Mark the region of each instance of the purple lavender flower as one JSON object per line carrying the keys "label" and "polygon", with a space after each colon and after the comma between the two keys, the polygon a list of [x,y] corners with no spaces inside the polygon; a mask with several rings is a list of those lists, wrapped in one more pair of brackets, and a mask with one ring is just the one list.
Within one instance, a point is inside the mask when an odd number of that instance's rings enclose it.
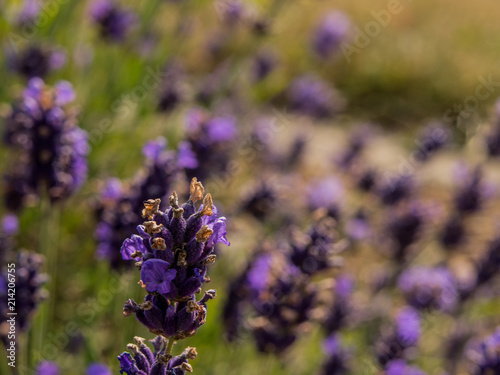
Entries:
{"label": "purple lavender flower", "polygon": [[293,110],[304,115],[319,119],[330,117],[340,111],[343,106],[343,101],[338,93],[324,82],[318,78],[311,75],[304,75],[294,80],[289,86],[287,94],[290,105]]}
{"label": "purple lavender flower", "polygon": [[[15,263],[16,289],[15,300],[16,314],[16,332],[19,333],[27,331],[32,317],[41,301],[46,298],[46,291],[42,289],[42,285],[46,282],[47,276],[41,272],[43,257],[38,254],[23,251],[18,253]],[[9,311],[7,304],[0,306],[0,338],[6,343],[9,341],[7,335],[9,331],[8,327]],[[6,268],[0,276],[0,300],[7,301],[7,286],[10,281],[9,275],[14,273],[8,273]]]}
{"label": "purple lavender flower", "polygon": [[36,20],[40,13],[41,9],[41,3],[37,0],[24,0],[23,5],[21,11],[17,16],[17,22],[20,27],[27,26],[31,24],[35,24]]}
{"label": "purple lavender flower", "polygon": [[[149,293],[144,303],[139,305],[132,300],[127,301],[123,313],[128,316],[134,313],[139,321],[156,334],[179,339],[193,335],[205,321],[207,301],[215,297],[215,290],[208,291],[197,303],[194,294],[200,292],[203,283],[209,281],[207,275],[207,266],[215,261],[214,248],[219,243],[229,244],[226,237],[226,227],[225,218],[218,216],[209,193],[204,198],[204,187],[194,178],[191,183],[191,195],[187,203],[179,207],[176,192],[170,197],[170,208],[164,213],[159,210],[160,199],[145,201],[142,214],[148,221],[138,228],[140,236],[134,236],[123,243],[122,252],[125,260],[134,259],[139,261],[135,264],[141,269],[142,283]],[[197,211],[195,203],[203,199],[203,203]],[[129,253],[135,248],[134,254]]]}
{"label": "purple lavender flower", "polygon": [[241,203],[241,210],[250,214],[258,220],[263,220],[272,214],[278,203],[278,194],[275,187],[265,181],[261,181],[255,186],[249,192],[245,193]]}
{"label": "purple lavender flower", "polygon": [[354,286],[354,281],[351,275],[347,274],[337,276],[335,288],[335,299],[333,304],[330,309],[326,311],[326,317],[322,323],[322,325],[328,335],[329,335],[338,331],[345,326],[348,317],[352,311],[352,306],[351,299]]}
{"label": "purple lavender flower", "polygon": [[441,124],[437,123],[432,123],[423,130],[417,142],[416,159],[421,162],[425,162],[438,151],[447,145],[450,141],[452,136],[450,131]]}
{"label": "purple lavender flower", "polygon": [[368,218],[364,210],[360,209],[356,213],[345,225],[345,231],[348,236],[352,239],[356,241],[360,241],[368,239],[373,233],[373,231]]}
{"label": "purple lavender flower", "polygon": [[465,234],[466,229],[462,218],[458,215],[452,215],[445,223],[439,238],[441,243],[446,249],[450,250],[463,243],[466,233]]}
{"label": "purple lavender flower", "polygon": [[300,233],[296,233],[292,234],[290,246],[290,261],[306,275],[312,275],[316,273],[329,268],[334,265],[333,259],[337,252],[334,246],[338,240],[335,228],[336,224],[334,219],[327,217],[321,217],[314,223],[306,234]]}
{"label": "purple lavender flower", "polygon": [[408,365],[404,360],[398,360],[400,359],[391,361],[387,364],[385,374],[388,375],[427,375],[417,367]]}
{"label": "purple lavender flower", "polygon": [[[191,179],[196,176],[204,179],[210,176],[214,177],[220,174],[225,174],[230,158],[233,146],[233,142],[237,135],[236,122],[232,117],[208,117],[207,114],[199,110],[195,109],[190,111],[187,115],[186,123],[187,141],[189,148],[195,156],[197,161],[197,166],[193,168],[186,168],[187,178]],[[184,145],[184,152],[188,145]],[[192,167],[195,163],[190,163]]]}
{"label": "purple lavender flower", "polygon": [[452,275],[446,268],[440,267],[436,268],[418,267],[413,267],[403,272],[399,278],[398,282],[398,286],[405,297],[408,304],[413,307],[420,310],[427,309],[435,309],[448,312],[454,308],[457,302],[458,293],[455,285],[455,281]]}
{"label": "purple lavender flower", "polygon": [[408,247],[417,241],[422,230],[427,214],[424,206],[419,202],[410,202],[410,204],[396,208],[390,211],[388,216],[389,218],[386,227],[387,236],[393,241],[393,250],[394,260],[397,262],[403,262],[407,254]]}
{"label": "purple lavender flower", "polygon": [[3,217],[1,224],[1,233],[2,233],[8,236],[11,236],[16,235],[19,229],[19,222],[17,216],[13,214],[8,214]]}
{"label": "purple lavender flower", "polygon": [[481,375],[496,374],[500,373],[500,328],[497,328],[493,334],[485,338],[480,342],[471,348],[467,353],[470,360],[472,362],[470,368],[470,374],[475,375]]}
{"label": "purple lavender flower", "polygon": [[274,69],[276,65],[276,59],[273,53],[267,52],[262,52],[257,55],[253,61],[252,70],[252,77],[255,82],[259,82],[265,79]]}
{"label": "purple lavender flower", "polygon": [[383,204],[388,206],[392,206],[398,203],[411,197],[413,193],[414,189],[414,182],[412,176],[402,176],[398,175],[386,179],[382,182],[378,188],[378,194]]}
{"label": "purple lavender flower", "polygon": [[345,374],[349,373],[348,363],[350,358],[350,354],[342,345],[339,338],[337,334],[331,334],[323,343],[323,351],[327,358],[325,362],[322,367],[320,374],[325,375],[336,375]]}
{"label": "purple lavender flower", "polygon": [[123,9],[113,0],[94,0],[90,8],[90,15],[94,23],[98,25],[100,34],[103,39],[118,42],[123,41],[136,21],[136,15],[130,11]]}
{"label": "purple lavender flower", "polygon": [[331,56],[340,46],[341,42],[345,40],[351,27],[350,21],[346,15],[338,11],[334,11],[325,16],[319,26],[315,29],[312,44],[313,51],[321,58],[325,59]]}
{"label": "purple lavender flower", "polygon": [[93,363],[87,367],[87,375],[112,375],[112,373],[110,369],[106,365],[99,363]]}
{"label": "purple lavender flower", "polygon": [[54,201],[64,199],[76,191],[85,182],[87,171],[87,164],[86,157],[88,150],[86,133],[77,126],[74,114],[67,109],[66,104],[75,97],[70,84],[66,82],[59,82],[53,88],[47,87],[40,78],[34,78],[29,81],[24,93],[23,101],[15,105],[10,115],[6,120],[4,136],[5,143],[17,151],[19,156],[16,162],[16,167],[6,174],[6,205],[12,210],[17,210],[29,201],[38,198],[42,193],[41,189],[46,187],[50,198]]}
{"label": "purple lavender flower", "polygon": [[457,182],[459,185],[454,197],[454,201],[455,209],[460,213],[465,215],[479,211],[482,207],[485,200],[491,196],[493,192],[493,187],[483,181],[483,174],[481,169],[479,166],[473,169],[468,168],[465,164],[458,164],[455,171]]}
{"label": "purple lavender flower", "polygon": [[59,375],[60,373],[60,369],[58,365],[54,362],[48,361],[43,361],[38,364],[36,372],[37,375]]}
{"label": "purple lavender flower", "polygon": [[120,364],[120,374],[135,375],[154,375],[158,374],[173,375],[183,375],[187,372],[194,371],[188,361],[197,358],[197,353],[195,348],[187,347],[180,355],[173,357],[166,351],[166,341],[162,336],[158,336],[153,340],[149,341],[153,343],[154,352],[145,344],[145,339],[138,337],[133,338],[137,344],[130,344],[126,347],[132,354],[125,352],[118,356]]}
{"label": "purple lavender flower", "polygon": [[245,10],[243,2],[239,0],[215,0],[215,6],[217,11],[219,15],[225,23],[226,25],[230,26],[234,26],[244,18],[245,14]]}
{"label": "purple lavender flower", "polygon": [[21,75],[29,79],[36,77],[43,78],[53,71],[61,68],[66,63],[66,55],[61,51],[55,49],[51,49],[36,45],[30,45],[26,48],[17,52],[12,52],[7,56],[10,68]]}
{"label": "purple lavender flower", "polygon": [[186,95],[183,83],[184,77],[184,72],[180,64],[176,62],[169,62],[164,70],[164,74],[160,85],[158,105],[158,110],[162,112],[170,112],[185,100]]}
{"label": "purple lavender flower", "polygon": [[402,359],[406,358],[408,349],[415,346],[420,338],[421,330],[420,318],[417,311],[410,307],[405,307],[397,314],[395,326],[390,330],[384,333],[375,346],[376,355],[379,362],[382,366],[385,366],[396,359]]}
{"label": "purple lavender flower", "polygon": [[333,176],[329,176],[320,180],[316,180],[311,183],[308,190],[308,202],[309,208],[313,211],[321,208],[327,210],[330,217],[338,220],[340,217],[341,202],[344,197],[345,189],[341,180]]}

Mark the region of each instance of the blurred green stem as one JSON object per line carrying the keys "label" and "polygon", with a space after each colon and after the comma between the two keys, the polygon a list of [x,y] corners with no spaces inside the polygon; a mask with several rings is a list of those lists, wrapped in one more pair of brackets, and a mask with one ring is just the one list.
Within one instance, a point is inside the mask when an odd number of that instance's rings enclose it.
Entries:
{"label": "blurred green stem", "polygon": [[49,296],[48,301],[43,302],[40,307],[35,320],[30,335],[29,353],[33,353],[33,350],[43,353],[42,349],[44,340],[54,320],[55,310],[55,303],[57,291],[57,268],[60,209],[60,205],[53,205],[48,197],[44,197],[41,202],[40,209],[40,226],[39,245],[38,252],[45,257],[46,267],[46,272],[49,276],[47,288],[49,292]]}

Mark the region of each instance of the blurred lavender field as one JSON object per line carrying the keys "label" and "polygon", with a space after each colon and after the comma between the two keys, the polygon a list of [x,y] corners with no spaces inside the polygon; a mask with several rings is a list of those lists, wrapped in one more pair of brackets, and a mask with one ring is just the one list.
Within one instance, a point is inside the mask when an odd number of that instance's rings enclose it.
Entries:
{"label": "blurred lavender field", "polygon": [[0,0],[0,104],[2,195],[0,235],[0,337],[5,350],[0,357],[0,374],[180,375],[189,372],[200,374],[275,374],[500,375],[500,74],[500,25],[495,14],[500,7],[485,0],[473,2],[388,0],[381,1],[261,0],[87,0]]}

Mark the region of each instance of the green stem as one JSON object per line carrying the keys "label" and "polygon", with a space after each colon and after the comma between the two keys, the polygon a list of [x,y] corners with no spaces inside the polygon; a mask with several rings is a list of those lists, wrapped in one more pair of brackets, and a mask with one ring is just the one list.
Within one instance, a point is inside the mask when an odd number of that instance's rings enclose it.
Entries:
{"label": "green stem", "polygon": [[174,345],[175,345],[176,341],[172,338],[171,338],[167,340],[167,344],[166,348],[165,353],[167,356],[171,357],[172,350]]}

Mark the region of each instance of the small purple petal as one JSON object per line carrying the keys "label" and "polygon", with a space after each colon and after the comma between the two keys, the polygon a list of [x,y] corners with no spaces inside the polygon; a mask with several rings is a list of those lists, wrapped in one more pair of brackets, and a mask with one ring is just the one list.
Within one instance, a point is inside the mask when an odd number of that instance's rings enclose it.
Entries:
{"label": "small purple petal", "polygon": [[146,289],[150,292],[168,293],[171,289],[171,282],[176,278],[177,271],[173,269],[168,269],[170,265],[168,262],[158,259],[150,259],[145,262],[142,266],[141,271],[141,277],[142,281],[146,284]]}
{"label": "small purple petal", "polygon": [[75,99],[76,95],[71,84],[72,83],[70,83],[66,81],[60,81],[54,85],[55,91],[55,103],[60,106],[63,106],[71,102]]}
{"label": "small purple petal", "polygon": [[131,256],[135,251],[139,251],[144,254],[147,250],[143,243],[143,239],[137,235],[132,235],[131,238],[126,239],[123,244],[120,251],[121,255],[124,260],[130,260],[135,259],[137,262],[141,258],[132,258]]}

